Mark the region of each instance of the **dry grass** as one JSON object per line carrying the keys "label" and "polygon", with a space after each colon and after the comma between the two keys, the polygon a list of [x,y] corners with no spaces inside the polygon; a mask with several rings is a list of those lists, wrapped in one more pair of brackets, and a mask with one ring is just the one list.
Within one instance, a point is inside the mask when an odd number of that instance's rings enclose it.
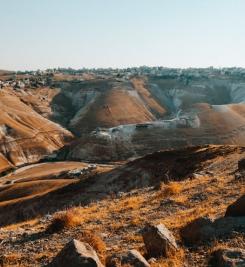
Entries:
{"label": "dry grass", "polygon": [[104,241],[103,241],[99,235],[100,234],[93,233],[90,231],[83,231],[77,238],[77,239],[83,242],[85,242],[89,244],[90,246],[94,248],[94,249],[97,253],[100,259],[103,264],[105,263],[106,255],[106,245]]}
{"label": "dry grass", "polygon": [[175,255],[170,258],[160,258],[158,259],[149,266],[153,267],[182,267],[184,266],[185,258],[185,254],[183,249],[179,249],[179,250]]}
{"label": "dry grass", "polygon": [[139,243],[143,243],[143,239],[141,235],[140,234],[132,233],[128,233],[124,238],[124,240],[128,243],[132,243],[132,242],[136,243],[135,242]]}
{"label": "dry grass", "polygon": [[[180,228],[191,222],[200,217],[206,216],[210,216],[211,217],[216,215],[217,211],[216,209],[210,206],[210,203],[208,203],[202,206],[188,209],[184,210],[179,210],[174,213],[173,214],[171,218],[171,216],[160,220],[159,222],[160,222],[166,225],[169,229],[173,229]],[[174,216],[174,221],[173,219]]]}
{"label": "dry grass", "polygon": [[[51,223],[48,228],[48,231],[53,232],[61,231],[65,228],[70,228],[75,227],[83,223],[90,223],[94,221],[104,221],[111,217],[112,214],[119,214],[122,212],[129,212],[138,211],[144,200],[144,196],[132,196],[126,198],[119,201],[112,201],[108,203],[108,200],[101,201],[101,204],[94,203],[86,207],[78,207],[72,208],[68,210],[56,213]],[[111,221],[108,226],[111,230],[116,231],[121,229],[127,225],[123,222],[116,220],[118,221]],[[134,225],[140,225],[140,220],[134,215],[131,224]]]}
{"label": "dry grass", "polygon": [[49,231],[52,232],[58,232],[64,229],[65,228],[71,228],[77,226],[81,224],[81,218],[80,214],[76,212],[76,209],[69,209],[71,210],[64,211],[56,214],[53,219],[51,223],[48,228]]}
{"label": "dry grass", "polygon": [[[222,192],[223,197],[229,197],[231,193],[236,191],[230,183],[227,177],[224,184],[224,179],[214,179],[211,177],[200,177],[200,178],[179,182],[172,182],[168,184],[161,185],[161,190],[157,191],[148,190],[143,194],[128,195],[117,199],[104,199],[99,202],[93,203],[85,207],[72,208],[73,212],[79,215],[79,219],[86,230],[104,232],[108,234],[106,239],[111,252],[121,252],[130,247],[139,250],[144,256],[144,248],[142,236],[136,232],[143,228],[145,222],[162,223],[166,225],[166,227],[172,231],[176,239],[179,240],[179,229],[191,221],[199,217],[208,215],[214,216],[226,209],[227,205],[223,200],[217,207],[217,200],[220,200],[220,194],[222,187],[226,186],[226,191]],[[159,259],[155,262],[150,265],[156,267],[160,266],[165,267],[183,267],[184,257],[184,253],[181,249],[174,257],[167,259]],[[177,204],[173,208],[162,205],[160,200],[169,197]],[[102,262],[105,262],[105,257],[102,249],[98,254]],[[204,200],[200,199],[192,200],[195,195],[206,196]],[[112,237],[121,236],[118,241],[108,242]],[[89,243],[97,250],[95,245],[84,239],[82,241]],[[171,215],[167,216],[162,216],[167,212],[171,211]]]}
{"label": "dry grass", "polygon": [[131,220],[130,224],[132,225],[130,226],[139,226],[137,227],[141,226],[142,222],[142,219],[139,217],[134,216]]}
{"label": "dry grass", "polygon": [[0,266],[25,266],[21,264],[22,259],[22,255],[19,253],[10,253],[12,254],[4,255],[0,256]]}
{"label": "dry grass", "polygon": [[14,231],[20,228],[21,227],[25,227],[23,226],[28,225],[30,227],[34,227],[38,225],[39,223],[39,219],[40,218],[36,219],[27,220],[23,222],[11,224],[3,228],[6,230],[10,230]]}
{"label": "dry grass", "polygon": [[126,229],[127,225],[128,224],[124,221],[112,221],[108,227],[108,228],[110,231],[115,233],[120,231]]}
{"label": "dry grass", "polygon": [[158,195],[159,198],[169,197],[175,195],[180,194],[182,190],[182,184],[179,182],[171,182],[167,184],[161,183],[159,187],[160,191]]}
{"label": "dry grass", "polygon": [[141,205],[143,201],[143,200],[142,196],[134,196],[130,197],[120,202],[120,205],[117,207],[122,211],[133,210],[138,209]]}

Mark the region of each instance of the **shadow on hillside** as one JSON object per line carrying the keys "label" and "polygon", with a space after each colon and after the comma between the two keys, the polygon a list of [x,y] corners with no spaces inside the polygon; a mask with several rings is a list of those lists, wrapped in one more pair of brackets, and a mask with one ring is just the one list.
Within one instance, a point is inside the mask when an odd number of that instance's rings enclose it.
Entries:
{"label": "shadow on hillside", "polygon": [[[52,111],[52,115],[50,119],[58,123],[64,127],[72,132],[75,136],[81,136],[81,131],[75,127],[71,127],[70,123],[80,109],[86,107],[91,100],[96,94],[95,92],[99,93],[100,92],[104,92],[111,88],[110,80],[97,79],[99,80],[84,80],[86,81],[73,80],[69,81],[69,80],[60,81],[55,83],[55,87],[61,88],[60,92],[54,96],[50,104]],[[86,128],[89,121],[86,121],[86,123],[80,127],[81,129]]]}
{"label": "shadow on hillside", "polygon": [[[63,208],[68,207],[72,205],[76,205],[76,203],[79,198],[79,194],[83,191],[86,186],[86,182],[80,182],[76,183],[65,186],[56,190],[40,196],[36,196],[32,198],[28,199],[21,200],[18,202],[12,204],[8,204],[0,207],[0,215],[1,213],[0,222],[0,226],[5,226],[11,224],[13,224],[45,215],[45,214],[52,213]],[[77,197],[77,199],[74,199],[75,194]]]}
{"label": "shadow on hillside", "polygon": [[[237,153],[239,148],[240,153],[245,151],[241,148],[220,146],[220,147],[204,146],[206,147],[190,147],[185,149],[170,151],[157,152],[138,159],[104,173],[92,175],[84,179],[41,196],[37,196],[30,199],[20,200],[19,202],[0,206],[0,226],[12,224],[48,214],[51,214],[59,210],[73,206],[82,205],[86,205],[92,202],[113,196],[117,196],[119,192],[129,192],[132,190],[151,186],[155,188],[160,182],[179,181],[188,178],[192,178],[193,174],[205,170],[205,172],[211,168],[223,168],[224,164],[229,164],[229,170],[232,168],[237,168],[237,158],[233,159],[229,162],[225,156],[230,153]],[[215,158],[218,156],[219,160],[216,164]],[[210,160],[214,160],[211,167]],[[222,156],[223,161],[219,161]]]}

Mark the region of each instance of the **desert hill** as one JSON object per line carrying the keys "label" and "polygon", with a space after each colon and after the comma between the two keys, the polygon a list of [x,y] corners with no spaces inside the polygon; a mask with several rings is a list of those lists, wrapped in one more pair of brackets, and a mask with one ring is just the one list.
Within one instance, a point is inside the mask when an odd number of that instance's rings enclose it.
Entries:
{"label": "desert hill", "polygon": [[187,110],[184,116],[178,119],[168,120],[161,122],[150,122],[146,124],[127,125],[111,128],[107,130],[102,130],[77,140],[70,146],[65,148],[65,153],[67,159],[84,159],[88,158],[92,161],[102,161],[121,160],[133,157],[141,156],[160,149],[167,149],[185,147],[192,145],[217,144],[224,144],[245,145],[245,104],[213,105],[202,103],[204,104],[196,104]]}
{"label": "desert hill", "polygon": [[[155,120],[155,116],[163,116],[167,111],[154,99],[150,100],[154,103],[148,103],[151,98],[149,91],[147,96],[141,95],[132,85],[130,81],[124,81],[117,79],[109,79],[111,78],[103,80],[98,79],[82,82],[59,82],[56,86],[61,88],[61,92],[53,100],[53,104],[59,109],[60,105],[65,109],[70,109],[65,112],[73,112],[73,114],[70,113],[70,119],[66,126],[77,135],[87,134],[99,127],[109,128],[115,126],[123,124],[137,123]],[[64,107],[63,102],[70,103]]]}
{"label": "desert hill", "polygon": [[[122,165],[96,165],[91,171],[87,170],[88,164],[80,162],[62,162],[44,163],[27,166],[13,172],[1,178],[0,205],[0,214],[12,212],[12,216],[8,217],[12,220],[24,220],[28,213],[28,218],[52,211],[63,205],[69,205],[69,203],[82,203],[86,204],[95,200],[106,198],[110,194],[117,194],[120,192],[128,192],[136,189],[154,186],[158,186],[161,182],[166,183],[172,181],[182,181],[186,179],[193,179],[204,176],[223,176],[230,173],[236,174],[238,161],[244,157],[245,150],[241,147],[233,146],[201,146],[199,147],[192,147],[179,150],[162,151],[153,153]],[[7,216],[1,223],[7,223]],[[62,202],[56,201],[62,196]],[[56,189],[63,187],[60,192]],[[23,210],[31,212],[22,212]]]}
{"label": "desert hill", "polygon": [[[136,248],[145,258],[144,267],[172,266],[217,267],[215,253],[231,253],[237,257],[243,257],[245,224],[243,204],[244,195],[245,121],[245,77],[242,69],[183,69],[145,68],[119,70],[54,70],[12,73],[0,72],[0,227],[0,266],[51,266],[55,257],[62,257],[61,249],[68,244],[81,244],[73,239],[88,242],[96,251],[101,262],[108,267],[119,267],[112,259],[122,260],[121,254]],[[174,242],[163,247],[173,249],[175,253],[156,256],[149,252],[150,243],[145,240],[144,233],[149,224],[165,224],[159,228]]]}
{"label": "desert hill", "polygon": [[92,73],[88,78],[85,74],[72,75],[36,76],[29,78],[36,87],[14,90],[13,95],[43,117],[56,123],[69,130],[77,137],[73,144],[62,151],[61,159],[80,160],[89,160],[96,161],[100,159],[108,161],[120,160],[144,155],[157,150],[182,147],[192,145],[215,144],[224,144],[245,145],[244,129],[245,123],[244,112],[245,90],[243,78],[224,74],[216,74],[205,76],[200,75],[194,77],[189,74],[174,76],[134,75],[130,77],[115,77],[108,75],[102,78],[98,75]]}
{"label": "desert hill", "polygon": [[33,109],[21,101],[10,88],[0,90],[0,106],[1,110],[0,123],[0,152],[3,158],[4,164],[16,166],[34,162],[51,153],[61,148],[67,140],[72,138],[72,134],[60,126],[46,119],[33,110]]}
{"label": "desert hill", "polygon": [[130,81],[124,81],[117,79],[95,79],[82,81],[76,80],[64,80],[58,81],[54,79],[52,88],[48,87],[44,87],[36,88],[31,90],[16,92],[19,98],[26,103],[43,116],[59,123],[73,132],[77,135],[87,134],[98,127],[112,127],[122,124],[137,123],[154,120],[158,117],[162,117],[167,111],[157,101],[157,99],[154,100],[148,91],[141,93],[135,89]]}
{"label": "desert hill", "polygon": [[[43,75],[20,74],[16,76],[17,81],[28,82],[26,88],[14,88],[4,89],[1,97],[3,103],[8,96],[12,98],[28,110],[39,114],[38,118],[43,121],[43,116],[46,120],[44,124],[49,125],[45,131],[52,131],[56,127],[70,135],[64,128],[72,132],[76,137],[71,145],[69,144],[60,152],[58,158],[64,160],[115,161],[138,157],[157,150],[184,147],[191,145],[215,144],[240,145],[245,145],[245,103],[245,90],[243,78],[224,74],[204,76],[192,76],[188,73],[184,75],[174,76],[134,75],[130,77],[116,77],[109,75],[102,77],[95,74],[84,74],[74,75],[56,74],[52,76],[47,74]],[[62,147],[65,143],[58,141],[59,145],[49,150],[48,154]],[[25,135],[34,136],[34,132],[27,134],[28,129],[24,124]],[[12,163],[11,155],[4,164],[7,166]],[[40,123],[34,123],[35,127],[40,128]],[[27,124],[24,120],[18,123]]]}
{"label": "desert hill", "polygon": [[[232,80],[221,78],[213,78],[209,79],[197,78],[192,80],[146,76],[144,77],[134,77],[128,80],[124,79],[110,80],[92,80],[72,85],[69,81],[64,83],[61,92],[55,96],[54,101],[61,100],[57,106],[62,106],[61,102],[68,103],[69,110],[75,110],[74,114],[69,114],[70,120],[66,123],[66,127],[81,137],[66,149],[67,158],[72,160],[77,159],[83,160],[87,157],[91,160],[117,160],[126,159],[130,157],[140,156],[159,149],[177,148],[181,146],[209,144],[230,144],[245,145],[244,125],[245,127],[244,106],[245,96],[244,83],[239,80]],[[75,109],[75,100],[80,106]],[[101,152],[104,153],[101,159]]]}
{"label": "desert hill", "polygon": [[[226,235],[220,235],[213,240],[190,247],[184,243],[181,237],[182,228],[194,220],[206,216],[210,216],[216,220],[227,224],[229,229],[236,226],[236,219],[222,219],[228,206],[245,193],[244,181],[241,177],[242,171],[239,167],[239,161],[245,157],[245,148],[234,146],[200,146],[186,149],[169,151],[162,151],[151,154],[120,166],[101,166],[100,170],[85,177],[68,178],[69,169],[85,168],[86,164],[69,162],[65,163],[54,163],[54,169],[48,166],[36,165],[16,172],[5,177],[4,181],[18,180],[0,190],[0,200],[1,226],[15,222],[24,222],[3,227],[0,236],[2,240],[2,260],[11,266],[20,262],[26,266],[44,266],[53,259],[63,246],[73,238],[79,239],[84,237],[84,231],[91,232],[104,240],[107,250],[100,254],[101,260],[110,255],[131,249],[136,249],[146,256],[140,230],[148,223],[164,223],[172,232],[176,238],[180,250],[175,257],[156,259],[156,266],[170,266],[174,264],[179,267],[184,265],[191,266],[208,266],[212,251],[221,247],[236,246],[239,242],[239,248],[245,248],[245,242],[242,228],[237,229],[234,233],[224,229]],[[72,222],[67,227],[54,233],[49,232],[50,223],[63,216]],[[32,184],[33,195],[31,198],[23,194],[30,194],[29,184]],[[42,169],[39,181],[37,173]],[[35,184],[46,180],[41,186]],[[56,209],[64,211],[53,214]],[[31,173],[36,176],[32,182]],[[58,176],[60,167],[63,174]],[[12,195],[12,200],[5,198]],[[39,218],[46,213],[50,215]],[[53,190],[46,190],[49,186]],[[46,256],[43,258],[43,250]]]}

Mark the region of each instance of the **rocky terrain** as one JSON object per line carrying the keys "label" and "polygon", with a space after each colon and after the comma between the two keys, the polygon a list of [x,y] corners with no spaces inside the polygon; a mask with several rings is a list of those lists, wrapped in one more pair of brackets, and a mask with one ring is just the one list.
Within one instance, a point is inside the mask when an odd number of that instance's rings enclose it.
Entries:
{"label": "rocky terrain", "polygon": [[[68,130],[76,137],[73,143],[65,147],[59,154],[58,158],[64,160],[117,161],[144,155],[159,149],[179,148],[191,145],[214,144],[224,144],[245,145],[244,124],[245,102],[245,79],[242,71],[230,70],[193,70],[179,71],[181,70],[163,70],[154,75],[140,70],[134,74],[130,72],[106,72],[102,75],[100,71],[91,71],[87,73],[80,72],[73,74],[47,72],[43,74],[39,73],[32,74],[5,75],[3,81],[8,82],[7,77],[13,82],[22,82],[26,87],[19,88],[6,84],[2,90],[2,101],[8,97],[21,101],[21,108],[25,109],[28,105],[27,113],[32,109],[33,113],[37,113],[49,121],[49,131],[53,131],[54,124],[50,121],[57,123],[66,129],[65,136],[69,135]],[[65,144],[61,139],[58,149]],[[65,131],[59,128],[58,132]]]}
{"label": "rocky terrain", "polygon": [[245,71],[241,69],[172,69],[143,67],[120,70],[105,69],[87,70],[58,69],[33,72],[16,72],[0,71],[0,248],[0,266],[105,266],[109,267],[130,266],[173,266],[178,267],[191,266],[245,266],[245,183]]}
{"label": "rocky terrain", "polygon": [[[226,208],[241,196],[245,194],[244,171],[238,163],[245,157],[245,149],[234,146],[205,146],[173,151],[157,152],[120,166],[102,166],[102,172],[92,173],[85,178],[73,179],[73,186],[63,183],[63,190],[55,188],[53,192],[31,197],[31,201],[19,199],[17,207],[14,200],[6,202],[1,196],[1,223],[2,227],[0,232],[1,246],[1,259],[3,266],[46,266],[68,242],[74,239],[88,242],[96,248],[102,262],[131,249],[136,249],[154,266],[226,266],[224,265],[212,265],[213,252],[226,248],[245,249],[244,228],[245,222],[243,202],[239,206],[242,213]],[[147,244],[154,241],[145,240],[142,230],[149,223],[156,225],[161,224],[165,225],[175,240],[178,249],[172,255],[164,256],[161,251],[160,256],[147,254]],[[40,172],[40,179],[57,180],[63,181],[65,177],[69,177],[68,169],[74,168],[78,163],[67,163],[62,165],[63,172],[66,168],[66,176],[57,176],[57,164],[54,170],[56,177],[51,176],[47,178],[48,172]],[[34,169],[41,166],[35,166],[30,169],[23,170],[12,175],[8,175],[4,180],[10,180],[15,179],[23,173],[23,181],[17,181],[21,184],[30,179],[30,173],[35,173]],[[10,223],[10,217],[15,221],[14,225]],[[60,211],[53,213],[55,207]],[[197,220],[195,228],[191,225]],[[13,184],[12,191],[17,190]],[[58,226],[64,221],[64,226]],[[19,214],[25,209],[26,213]],[[212,230],[205,230],[205,226]]]}
{"label": "rocky terrain", "polygon": [[[125,81],[117,82],[116,93],[112,87],[109,99],[103,100],[109,105],[97,104],[102,95],[94,95],[91,106],[82,107],[72,120],[72,128],[78,134],[82,136],[66,149],[65,154],[68,159],[89,159],[95,161],[101,160],[108,161],[122,160],[132,157],[141,156],[159,149],[177,148],[191,145],[212,144],[232,144],[245,145],[244,125],[245,121],[245,91],[244,84],[240,81],[229,81],[220,79],[195,79],[187,84],[185,80],[147,77],[133,77],[126,88]],[[130,95],[131,99],[136,99],[148,113],[132,108],[126,95]],[[117,88],[124,89],[124,95],[116,96],[121,91]],[[89,125],[88,121],[94,124],[89,130]],[[138,111],[143,115],[148,115],[143,117],[138,115]],[[83,134],[85,130],[91,134]],[[80,130],[77,130],[78,125],[80,125]]]}

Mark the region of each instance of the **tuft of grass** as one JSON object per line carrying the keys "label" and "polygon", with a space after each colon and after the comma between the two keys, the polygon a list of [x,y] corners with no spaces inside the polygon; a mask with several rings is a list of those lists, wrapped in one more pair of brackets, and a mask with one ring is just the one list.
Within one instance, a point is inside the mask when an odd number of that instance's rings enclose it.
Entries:
{"label": "tuft of grass", "polygon": [[179,251],[173,256],[169,258],[160,258],[155,261],[156,262],[151,263],[151,267],[182,267],[184,266],[185,258],[185,254],[183,249],[179,249]]}
{"label": "tuft of grass", "polygon": [[126,241],[124,242],[131,243],[137,243],[142,244],[143,242],[143,240],[142,235],[133,233],[128,233],[123,239]]}
{"label": "tuft of grass", "polygon": [[179,194],[182,190],[182,185],[178,182],[171,182],[167,184],[163,184],[163,182],[160,186],[160,191],[161,191],[160,195],[163,197],[167,197]]}
{"label": "tuft of grass", "polygon": [[92,247],[93,247],[96,252],[98,255],[100,259],[103,264],[105,263],[106,255],[106,245],[104,241],[101,238],[99,234],[93,233],[90,231],[84,231],[76,238],[79,240],[83,242],[87,243]]}
{"label": "tuft of grass", "polygon": [[143,201],[143,197],[141,196],[133,196],[129,197],[119,202],[116,209],[117,209],[117,211],[121,210],[122,211],[135,210],[139,208],[140,208],[140,205],[141,207]]}
{"label": "tuft of grass", "polygon": [[66,228],[70,228],[75,227],[81,224],[81,217],[79,213],[74,209],[69,209],[71,210],[64,211],[56,214],[48,227],[48,231],[51,232],[57,232],[61,231]]}
{"label": "tuft of grass", "polygon": [[130,223],[131,225],[132,226],[136,226],[134,227],[138,226],[137,227],[141,226],[142,222],[142,219],[138,217],[137,218],[136,216],[132,218]]}
{"label": "tuft of grass", "polygon": [[120,221],[113,221],[108,225],[108,229],[110,229],[110,232],[116,233],[120,231],[125,229],[128,226],[126,222],[127,221],[123,221],[119,220]]}

